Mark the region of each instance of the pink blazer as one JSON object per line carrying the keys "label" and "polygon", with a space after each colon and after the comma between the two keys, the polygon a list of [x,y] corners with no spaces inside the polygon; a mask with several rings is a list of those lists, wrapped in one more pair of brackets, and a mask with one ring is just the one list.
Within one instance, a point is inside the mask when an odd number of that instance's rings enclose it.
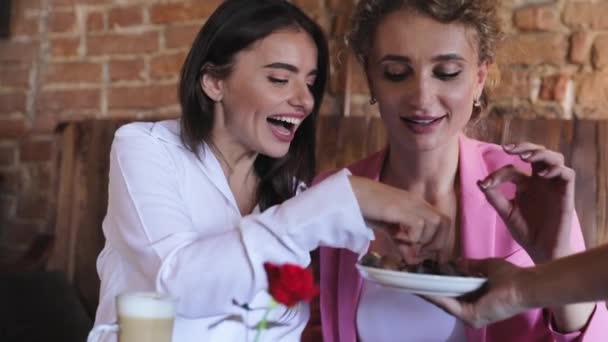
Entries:
{"label": "pink blazer", "polygon": [[[500,146],[470,139],[463,136],[459,139],[460,155],[459,162],[461,198],[461,247],[463,258],[477,258],[500,257],[518,265],[527,266],[534,264],[526,252],[514,241],[505,225],[477,187],[476,182],[495,170],[507,164],[513,164],[520,168],[529,170],[529,165],[514,157],[507,155]],[[320,273],[322,329],[325,342],[357,342],[356,314],[362,282],[355,268],[357,255],[347,250],[327,248],[320,248]],[[509,319],[480,329],[466,328],[466,334],[468,342],[501,341],[536,342],[541,341],[608,341],[608,313],[604,305],[597,305],[594,314],[588,323],[581,331],[565,334],[560,334],[551,329],[551,320],[544,310],[532,310]],[[387,151],[384,150],[354,164],[348,168],[355,175],[378,179]],[[578,250],[585,250],[584,242],[578,219],[575,218],[571,239],[572,245]],[[508,195],[512,195],[514,191],[513,186],[505,186],[503,190]]]}

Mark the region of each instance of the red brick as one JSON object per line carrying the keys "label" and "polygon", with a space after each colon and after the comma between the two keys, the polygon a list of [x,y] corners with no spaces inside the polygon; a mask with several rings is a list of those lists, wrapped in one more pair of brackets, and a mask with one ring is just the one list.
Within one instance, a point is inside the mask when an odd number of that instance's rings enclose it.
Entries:
{"label": "red brick", "polygon": [[159,4],[155,5],[150,8],[150,20],[156,24],[162,24],[179,22],[191,20],[208,18],[222,2],[222,0],[213,0],[197,1],[193,0],[185,3]]}
{"label": "red brick", "polygon": [[16,148],[12,146],[0,146],[0,168],[12,166],[16,164]]}
{"label": "red brick", "polygon": [[144,62],[140,59],[136,59],[134,60],[115,60],[111,61],[109,67],[110,75],[110,79],[112,82],[123,81],[131,81],[142,80],[144,77]]}
{"label": "red brick", "polygon": [[35,219],[43,219],[47,218],[50,206],[49,200],[44,196],[35,195],[31,194],[27,194],[19,198],[17,204],[17,212],[16,214],[17,218],[30,220]]}
{"label": "red brick", "polygon": [[608,73],[603,73],[598,72],[594,73],[590,73],[582,76],[578,82],[579,86],[577,91],[579,104],[588,111],[588,116],[607,115],[605,108],[608,108]]}
{"label": "red brick", "polygon": [[15,194],[20,192],[21,186],[20,175],[19,170],[3,170],[5,171],[0,170],[0,194]]}
{"label": "red brick", "polygon": [[37,42],[7,41],[0,41],[0,63],[9,61],[18,62],[26,64],[31,63],[36,57],[38,49]]}
{"label": "red brick", "polygon": [[39,110],[43,110],[51,112],[57,112],[73,110],[92,109],[100,109],[100,89],[75,89],[73,90],[47,90],[42,92],[39,96],[37,107]]}
{"label": "red brick", "polygon": [[99,5],[110,4],[114,2],[116,0],[53,0],[53,5],[56,6],[66,6],[81,5],[86,4],[95,5]]}
{"label": "red brick", "polygon": [[198,19],[204,19],[210,16],[213,12],[222,2],[222,0],[206,0],[204,1],[193,1],[185,3],[159,4],[155,5],[150,8],[150,16],[152,23],[158,24],[163,23],[180,22]]}
{"label": "red brick", "polygon": [[586,31],[580,31],[572,34],[570,41],[569,59],[571,63],[580,64],[585,64],[589,57],[589,53],[593,42],[593,33]]}
{"label": "red brick", "polygon": [[4,114],[8,113],[19,112],[24,113],[26,109],[26,97],[25,93],[18,93],[14,93],[4,94],[0,95],[0,113],[4,113]]}
{"label": "red brick", "polygon": [[602,34],[596,38],[595,42],[592,49],[592,63],[596,69],[605,69],[608,65],[608,34]]}
{"label": "red brick", "polygon": [[57,38],[51,39],[50,48],[51,56],[58,58],[63,57],[71,57],[78,56],[78,50],[80,46],[80,38]]}
{"label": "red brick", "polygon": [[16,8],[24,12],[27,10],[33,10],[40,9],[41,7],[41,0],[19,0],[18,3],[15,3],[15,6],[19,6]]}
{"label": "red brick", "polygon": [[201,28],[201,24],[196,24],[192,25],[174,25],[166,27],[165,36],[165,42],[166,47],[170,49],[177,48],[190,48],[197,34]]}
{"label": "red brick", "polygon": [[18,118],[0,118],[0,139],[9,139],[18,138],[24,135],[27,130],[27,126],[25,118],[20,117]]}
{"label": "red brick", "polygon": [[540,98],[543,100],[552,101],[561,101],[565,99],[568,83],[570,80],[570,76],[565,74],[559,74],[557,75],[553,75],[543,78],[540,94]]}
{"label": "red brick", "polygon": [[21,17],[14,21],[11,28],[11,36],[37,36],[39,33],[39,23],[40,19],[37,17]]}
{"label": "red brick", "polygon": [[[22,164],[21,169],[21,186],[20,193],[35,193],[39,194],[43,193],[47,193],[51,190],[53,182],[52,174],[55,163],[50,161],[48,162],[37,162]],[[49,159],[54,158],[54,155],[50,155]]]}
{"label": "red brick", "polygon": [[112,9],[109,13],[109,28],[121,27],[125,27],[141,25],[143,22],[143,11],[141,7],[137,6],[133,6],[129,7],[119,7]]}
{"label": "red brick", "polygon": [[102,64],[85,62],[67,62],[65,63],[51,63],[46,72],[44,79],[47,83],[74,83],[79,82],[98,83],[101,81],[102,71]]}
{"label": "red brick", "polygon": [[499,64],[524,64],[533,65],[542,64],[563,65],[566,60],[566,55],[568,51],[568,40],[566,35],[559,33],[540,33],[538,34],[530,34],[515,36],[511,36],[506,39],[498,54]]}
{"label": "red brick", "polygon": [[144,33],[107,34],[98,36],[89,36],[87,43],[87,55],[92,56],[102,55],[131,54],[154,52],[158,50],[159,43],[158,32],[146,32]]}
{"label": "red brick", "polygon": [[65,12],[61,12],[51,12],[49,16],[48,28],[50,32],[57,33],[71,32],[75,30],[76,24],[76,17],[73,11]]}
{"label": "red brick", "polygon": [[492,98],[497,100],[502,99],[522,98],[523,99],[529,98],[531,95],[532,79],[531,81],[530,71],[525,69],[519,68],[512,66],[505,66],[500,72],[500,79],[496,87],[492,92]]}
{"label": "red brick", "polygon": [[32,123],[29,131],[33,134],[50,134],[56,132],[58,124],[59,116],[51,113],[46,113],[43,111],[38,111]]}
{"label": "red brick", "polygon": [[177,85],[153,85],[155,86],[133,87],[118,87],[110,89],[109,100],[109,109],[149,109],[177,104]]}
{"label": "red brick", "polygon": [[94,32],[101,31],[105,29],[104,17],[104,13],[100,12],[90,12],[92,13],[88,13],[86,24],[86,30],[89,32]]}
{"label": "red brick", "polygon": [[563,19],[566,25],[576,29],[582,29],[586,28],[597,29],[608,29],[608,22],[605,17],[608,17],[608,2],[602,0],[594,3],[586,2],[573,2],[571,1],[566,4],[563,14]]}
{"label": "red brick", "polygon": [[11,87],[24,88],[28,86],[29,80],[30,68],[19,63],[7,62],[0,65],[0,87]]}
{"label": "red brick", "polygon": [[559,25],[559,20],[558,13],[554,5],[544,5],[540,6],[532,6],[519,9],[515,11],[514,18],[514,23],[517,28],[524,31],[545,31],[556,30]]}
{"label": "red brick", "polygon": [[39,141],[27,141],[21,144],[20,149],[20,158],[22,162],[33,162],[48,161],[52,160],[53,154],[53,141],[47,140],[43,140]]}
{"label": "red brick", "polygon": [[172,54],[157,56],[152,59],[150,63],[150,74],[153,79],[168,78],[178,76],[186,57],[186,53],[181,52]]}

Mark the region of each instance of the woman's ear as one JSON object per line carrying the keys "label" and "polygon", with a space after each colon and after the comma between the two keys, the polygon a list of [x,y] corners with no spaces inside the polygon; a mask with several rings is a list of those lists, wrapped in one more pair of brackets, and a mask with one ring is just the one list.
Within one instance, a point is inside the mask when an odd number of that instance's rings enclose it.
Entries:
{"label": "woman's ear", "polygon": [[476,88],[478,96],[475,98],[479,98],[481,95],[485,86],[487,79],[488,79],[489,69],[490,66],[488,62],[482,62],[479,66],[477,71],[476,80]]}
{"label": "woman's ear", "polygon": [[211,99],[215,102],[220,102],[223,97],[223,80],[215,76],[206,68],[204,68],[202,74],[200,78],[200,83],[202,91]]}

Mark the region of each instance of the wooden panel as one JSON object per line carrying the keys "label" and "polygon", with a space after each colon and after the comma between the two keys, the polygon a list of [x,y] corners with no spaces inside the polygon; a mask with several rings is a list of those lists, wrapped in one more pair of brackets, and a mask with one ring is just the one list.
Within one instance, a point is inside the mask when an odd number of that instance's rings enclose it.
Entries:
{"label": "wooden panel", "polygon": [[383,123],[381,119],[377,118],[371,118],[368,125],[368,130],[366,134],[367,142],[367,149],[365,154],[364,152],[361,158],[365,158],[365,155],[369,155],[386,147],[388,142],[387,132]]}
{"label": "wooden panel", "polygon": [[57,210],[54,234],[58,237],[55,242],[54,248],[48,264],[47,268],[51,270],[61,270],[65,272],[69,281],[72,280],[68,265],[72,255],[70,248],[70,225],[72,213],[73,183],[74,176],[75,152],[77,145],[77,126],[72,124],[64,128],[60,138],[59,178],[58,194],[57,201]]}
{"label": "wooden panel", "polygon": [[574,138],[572,141],[572,151],[570,165],[577,173],[576,182],[576,193],[575,202],[576,208],[584,235],[587,247],[594,247],[597,243],[597,199],[596,195],[597,183],[597,155],[598,151],[597,140],[597,123],[592,121],[577,121],[574,130]]}
{"label": "wooden panel", "polygon": [[602,243],[608,243],[608,121],[604,121],[598,124],[598,136],[597,147],[599,147],[598,160],[598,186],[597,197],[598,219],[597,223],[598,229],[598,241]]}
{"label": "wooden panel", "polygon": [[491,119],[483,119],[476,122],[470,124],[466,127],[465,132],[468,136],[484,141],[500,144],[503,140],[502,134],[504,127],[509,119],[503,119],[498,117],[494,117]]}
{"label": "wooden panel", "polygon": [[78,188],[75,196],[80,200],[76,203],[81,216],[78,222],[74,239],[79,242],[74,246],[75,255],[74,276],[74,282],[78,288],[82,289],[80,293],[84,300],[88,311],[93,314],[97,306],[99,289],[98,275],[90,270],[96,270],[96,259],[104,243],[104,238],[101,225],[107,209],[107,196],[110,148],[114,134],[120,123],[108,121],[106,122],[87,122],[81,126],[81,137],[78,158],[80,169]]}
{"label": "wooden panel", "polygon": [[367,145],[366,141],[368,129],[369,118],[365,117],[350,117],[348,118],[343,118],[340,125],[338,135],[338,154],[334,156],[339,166],[344,166],[352,163],[362,158],[362,156],[367,152]]}
{"label": "wooden panel", "polygon": [[340,116],[321,116],[319,119],[317,128],[316,153],[317,172],[321,172],[331,170],[336,168],[337,164],[335,156],[337,155],[338,137],[337,133],[340,126],[341,118]]}

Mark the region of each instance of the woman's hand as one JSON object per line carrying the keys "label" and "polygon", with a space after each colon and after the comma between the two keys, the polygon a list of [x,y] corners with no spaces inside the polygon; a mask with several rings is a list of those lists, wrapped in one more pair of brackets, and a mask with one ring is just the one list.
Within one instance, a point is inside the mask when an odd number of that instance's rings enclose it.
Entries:
{"label": "woman's hand", "polygon": [[[527,175],[510,164],[492,173],[478,184],[488,200],[505,222],[511,233],[518,243],[523,246],[536,263],[543,262],[571,254],[570,241],[571,226],[574,213],[574,194],[575,172],[564,165],[564,158],[561,154],[531,143],[522,143],[515,145],[504,146],[505,151],[512,155],[516,155],[532,165],[532,175]],[[510,200],[506,198],[498,187],[505,182],[513,182],[516,187],[516,193],[514,198]]]}
{"label": "woman's hand", "polygon": [[478,291],[468,295],[464,298],[457,298],[426,296],[423,297],[473,327],[479,328],[494,322],[506,319],[530,309],[524,303],[522,293],[526,287],[526,283],[531,277],[527,269],[521,268],[501,259],[485,259],[483,260],[464,260],[458,263],[458,270],[471,275],[482,274],[488,278],[487,283]]}
{"label": "woman's hand", "polygon": [[402,258],[409,264],[417,264],[427,258],[437,258],[444,261],[450,256],[440,254],[447,250],[445,246],[447,242],[450,225],[450,219],[435,208],[420,198],[404,190],[389,186],[366,178],[351,176],[350,179],[352,187],[364,217],[369,221],[375,221],[372,225],[376,228],[382,228],[397,246]]}

